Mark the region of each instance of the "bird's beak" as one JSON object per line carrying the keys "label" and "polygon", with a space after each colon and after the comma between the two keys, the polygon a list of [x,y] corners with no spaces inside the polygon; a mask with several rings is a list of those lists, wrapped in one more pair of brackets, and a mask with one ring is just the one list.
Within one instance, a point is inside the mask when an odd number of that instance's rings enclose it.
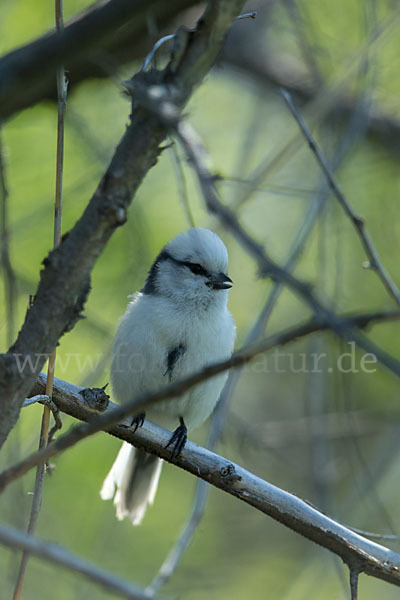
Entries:
{"label": "bird's beak", "polygon": [[210,282],[211,286],[214,289],[219,290],[228,289],[232,287],[233,282],[227,275],[223,273],[218,273],[220,274],[213,275]]}

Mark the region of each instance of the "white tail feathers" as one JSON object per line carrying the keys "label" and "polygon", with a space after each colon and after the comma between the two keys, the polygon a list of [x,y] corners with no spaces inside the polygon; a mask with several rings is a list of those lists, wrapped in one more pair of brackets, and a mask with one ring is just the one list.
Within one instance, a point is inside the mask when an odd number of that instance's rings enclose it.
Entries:
{"label": "white tail feathers", "polygon": [[108,500],[114,498],[117,518],[121,520],[126,517],[130,518],[134,526],[141,523],[148,505],[154,502],[162,466],[162,460],[141,450],[136,449],[126,442],[124,442],[101,488],[100,495],[103,500]]}

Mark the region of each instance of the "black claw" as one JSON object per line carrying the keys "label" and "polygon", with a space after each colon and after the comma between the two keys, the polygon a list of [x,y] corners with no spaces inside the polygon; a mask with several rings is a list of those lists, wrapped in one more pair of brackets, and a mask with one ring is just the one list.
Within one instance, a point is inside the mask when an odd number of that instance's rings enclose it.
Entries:
{"label": "black claw", "polygon": [[136,432],[138,428],[143,426],[145,418],[146,413],[144,412],[142,412],[133,417],[131,424],[131,428],[132,426],[134,429],[134,433]]}
{"label": "black claw", "polygon": [[180,424],[177,428],[173,433],[166,447],[167,449],[171,445],[173,445],[172,453],[170,458],[174,459],[180,454],[184,447],[187,440],[187,430],[186,426],[182,417],[179,417]]}

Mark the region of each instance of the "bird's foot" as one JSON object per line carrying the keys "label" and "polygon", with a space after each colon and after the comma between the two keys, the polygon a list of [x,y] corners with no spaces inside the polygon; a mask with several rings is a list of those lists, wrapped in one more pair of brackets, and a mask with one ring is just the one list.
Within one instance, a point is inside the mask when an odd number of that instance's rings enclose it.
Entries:
{"label": "bird's foot", "polygon": [[134,428],[134,433],[136,432],[138,428],[143,426],[145,418],[146,413],[145,412],[141,412],[133,417],[131,424],[131,427]]}
{"label": "bird's foot", "polygon": [[180,454],[184,447],[187,440],[187,430],[186,426],[182,417],[179,417],[180,424],[177,428],[173,433],[166,447],[167,449],[171,445],[173,446],[172,451],[171,458],[174,459]]}

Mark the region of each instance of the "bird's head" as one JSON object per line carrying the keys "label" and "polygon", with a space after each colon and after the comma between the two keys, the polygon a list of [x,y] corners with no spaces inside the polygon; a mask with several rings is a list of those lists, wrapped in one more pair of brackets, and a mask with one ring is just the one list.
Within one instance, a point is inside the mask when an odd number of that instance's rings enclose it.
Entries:
{"label": "bird's head", "polygon": [[150,269],[142,293],[168,297],[179,302],[194,302],[205,307],[213,303],[226,304],[227,298],[227,291],[232,285],[232,280],[227,276],[228,256],[225,245],[217,235],[209,230],[201,228],[193,228],[176,236],[163,248]]}

